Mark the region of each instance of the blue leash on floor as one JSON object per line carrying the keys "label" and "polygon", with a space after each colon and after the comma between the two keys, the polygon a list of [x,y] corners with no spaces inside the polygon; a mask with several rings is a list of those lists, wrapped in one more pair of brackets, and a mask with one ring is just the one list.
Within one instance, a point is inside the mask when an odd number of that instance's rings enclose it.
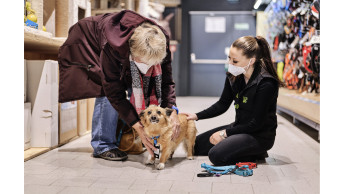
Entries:
{"label": "blue leash on floor", "polygon": [[200,173],[196,176],[201,177],[206,177],[215,175],[217,176],[234,173],[235,174],[246,177],[249,176],[253,175],[253,170],[249,168],[249,166],[248,165],[244,165],[240,167],[236,166],[238,165],[220,166],[216,167],[214,166],[208,165],[204,163],[200,165],[202,166],[201,167],[206,169],[207,173]]}

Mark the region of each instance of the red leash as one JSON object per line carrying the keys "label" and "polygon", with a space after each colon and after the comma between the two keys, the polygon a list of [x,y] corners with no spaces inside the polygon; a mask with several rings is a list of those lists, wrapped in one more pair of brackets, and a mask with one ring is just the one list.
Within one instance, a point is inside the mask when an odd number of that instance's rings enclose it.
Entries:
{"label": "red leash", "polygon": [[249,169],[257,168],[257,164],[252,162],[238,162],[240,163],[236,163],[237,168],[238,167],[241,167],[245,165],[246,165],[250,168]]}

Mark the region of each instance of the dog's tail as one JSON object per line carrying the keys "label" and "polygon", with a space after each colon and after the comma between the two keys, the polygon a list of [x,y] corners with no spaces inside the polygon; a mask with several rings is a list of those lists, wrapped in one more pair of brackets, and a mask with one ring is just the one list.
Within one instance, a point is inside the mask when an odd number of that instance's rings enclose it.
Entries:
{"label": "dog's tail", "polygon": [[189,120],[188,122],[187,120],[187,137],[184,141],[184,147],[187,152],[187,157],[188,159],[193,158],[194,152],[194,148],[196,137],[197,131],[195,123],[193,120]]}
{"label": "dog's tail", "polygon": [[187,124],[189,130],[194,132],[196,136],[197,131],[196,127],[195,122],[194,120],[189,120],[188,119]]}

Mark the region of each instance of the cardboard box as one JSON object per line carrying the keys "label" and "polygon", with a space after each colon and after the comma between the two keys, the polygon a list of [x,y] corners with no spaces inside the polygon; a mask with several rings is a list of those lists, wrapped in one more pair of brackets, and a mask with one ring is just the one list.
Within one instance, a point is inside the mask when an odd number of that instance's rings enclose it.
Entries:
{"label": "cardboard box", "polygon": [[72,102],[60,103],[59,114],[59,144],[62,144],[67,142],[71,139],[77,136],[77,101],[70,101]]}
{"label": "cardboard box", "polygon": [[80,136],[84,135],[87,131],[87,99],[83,99],[85,100],[78,100],[77,103],[77,123],[78,135]]}
{"label": "cardboard box", "polygon": [[31,147],[53,147],[58,145],[58,76],[58,62],[50,60],[26,60],[27,72],[27,99],[31,104],[32,109],[31,126]]}
{"label": "cardboard box", "polygon": [[31,132],[31,103],[24,103],[24,150],[26,150],[30,148]]}
{"label": "cardboard box", "polygon": [[87,100],[87,129],[88,131],[92,131],[92,121],[94,109],[95,103],[95,98],[90,98],[88,99]]}
{"label": "cardboard box", "polygon": [[26,61],[24,58],[24,104],[26,102],[27,96],[27,72]]}

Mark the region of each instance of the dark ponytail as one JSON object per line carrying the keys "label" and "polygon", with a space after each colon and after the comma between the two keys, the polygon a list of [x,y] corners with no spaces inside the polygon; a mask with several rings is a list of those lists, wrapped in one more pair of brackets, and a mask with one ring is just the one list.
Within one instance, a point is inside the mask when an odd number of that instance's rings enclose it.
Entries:
{"label": "dark ponytail", "polygon": [[259,36],[253,38],[257,39],[256,40],[259,46],[258,51],[256,57],[256,59],[263,68],[278,81],[280,87],[285,85],[279,78],[277,74],[276,68],[274,67],[271,56],[270,49],[268,42],[263,37]]}
{"label": "dark ponytail", "polygon": [[[255,57],[256,60],[255,65],[259,65],[263,68],[271,75],[276,79],[280,87],[285,85],[279,78],[276,71],[271,58],[270,49],[268,42],[263,37],[259,36],[255,37],[251,36],[244,36],[237,39],[237,40],[233,42],[232,47],[238,48],[238,49],[242,50],[244,56],[245,56],[249,59]],[[233,81],[237,79],[233,75],[232,79]]]}

